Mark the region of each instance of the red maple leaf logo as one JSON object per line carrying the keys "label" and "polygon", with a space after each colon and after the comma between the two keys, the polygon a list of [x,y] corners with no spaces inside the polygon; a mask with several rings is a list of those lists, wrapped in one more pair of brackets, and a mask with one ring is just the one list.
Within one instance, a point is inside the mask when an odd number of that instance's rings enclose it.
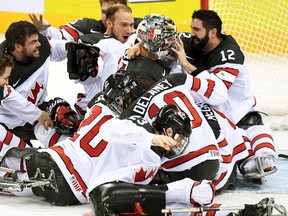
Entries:
{"label": "red maple leaf logo", "polygon": [[31,95],[28,96],[27,100],[33,103],[34,105],[36,102],[37,96],[40,91],[40,89],[44,89],[44,85],[43,84],[41,85],[36,81],[34,89],[31,89]]}
{"label": "red maple leaf logo", "polygon": [[154,176],[154,175],[156,171],[156,169],[152,169],[147,176],[147,171],[144,170],[142,166],[138,172],[136,172],[134,181],[136,182],[140,182],[144,181],[149,178]]}

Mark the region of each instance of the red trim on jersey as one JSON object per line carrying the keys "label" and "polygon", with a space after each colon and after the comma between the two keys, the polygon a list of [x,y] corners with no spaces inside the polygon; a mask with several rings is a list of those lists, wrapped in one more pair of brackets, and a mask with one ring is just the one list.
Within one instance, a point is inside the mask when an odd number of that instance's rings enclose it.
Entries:
{"label": "red trim on jersey", "polygon": [[227,163],[227,164],[231,163],[232,159],[232,157],[229,153],[229,155],[221,155],[223,160],[222,163]]}
{"label": "red trim on jersey", "polygon": [[236,125],[229,119],[227,118],[225,114],[214,108],[213,110],[223,118],[227,120],[230,125],[230,127],[231,125],[233,129],[236,129]]}
{"label": "red trim on jersey", "polygon": [[192,197],[193,190],[195,187],[200,185],[202,181],[197,181],[199,182],[195,182],[192,187],[190,191],[190,203],[194,205],[197,204],[198,204]]}
{"label": "red trim on jersey", "polygon": [[197,92],[200,88],[201,83],[200,79],[196,78],[193,79],[193,83],[191,89],[191,90]]}
{"label": "red trim on jersey", "polygon": [[212,181],[212,182],[215,186],[219,184],[219,182],[220,182],[224,179],[227,174],[227,171],[223,172],[222,172],[219,177],[218,179]]}
{"label": "red trim on jersey", "polygon": [[210,145],[193,152],[190,152],[187,154],[174,159],[166,162],[163,165],[162,163],[162,167],[167,169],[172,168],[173,168],[187,162],[188,161],[196,158],[204,154],[209,154],[210,151],[218,151],[217,147],[214,145]]}
{"label": "red trim on jersey", "polygon": [[204,95],[205,97],[210,98],[211,95],[213,91],[215,86],[215,82],[212,80],[210,79],[206,80],[208,81],[208,88]]}
{"label": "red trim on jersey", "polygon": [[243,140],[246,142],[250,142],[250,139],[246,136],[242,136]]}
{"label": "red trim on jersey", "polygon": [[6,137],[4,138],[3,143],[7,144],[8,145],[9,145],[12,139],[13,135],[10,131],[7,131]]}
{"label": "red trim on jersey", "polygon": [[73,38],[75,42],[77,42],[80,36],[78,32],[74,29],[66,25],[63,25],[59,27],[60,31],[62,34],[63,39],[66,39],[63,34],[62,32],[62,28],[63,29],[69,33]]}
{"label": "red trim on jersey", "polygon": [[228,154],[230,155],[221,155],[223,160],[223,163],[231,163],[232,159],[234,158],[234,156],[247,150],[247,148],[244,142],[235,147],[233,149],[232,155]]}
{"label": "red trim on jersey", "polygon": [[58,141],[61,136],[61,134],[57,132],[55,132],[51,138],[49,142],[49,147],[51,147],[55,145]]}
{"label": "red trim on jersey", "polygon": [[8,85],[6,85],[7,89],[7,93],[4,98],[7,98],[10,94],[12,91],[10,86]]}
{"label": "red trim on jersey", "polygon": [[[235,78],[239,75],[239,71],[238,69],[230,68],[222,67],[224,68],[217,68],[211,72],[213,73],[217,76],[216,74],[222,71],[224,71],[234,76],[235,76]],[[229,81],[221,79],[223,81],[227,88],[228,90],[232,85],[234,83],[232,83]]]}
{"label": "red trim on jersey", "polygon": [[4,175],[4,177],[11,177],[11,173],[10,172],[6,172]]}
{"label": "red trim on jersey", "polygon": [[261,148],[267,147],[268,148],[273,149],[271,150],[275,151],[275,148],[272,143],[273,141],[273,137],[269,134],[261,134],[253,138],[252,142],[251,140],[251,145],[253,149],[255,143],[261,139],[263,138],[267,138],[272,140],[272,142],[271,143],[267,142],[263,142],[259,144],[254,148],[254,152],[260,149]]}
{"label": "red trim on jersey", "polygon": [[[217,212],[218,211],[208,211],[206,215],[207,216],[215,216]],[[211,208],[212,207],[217,208],[221,206],[221,204],[216,203],[212,204]]]}
{"label": "red trim on jersey", "polygon": [[247,150],[246,144],[244,142],[234,148],[233,149],[233,157],[238,154]]}
{"label": "red trim on jersey", "polygon": [[227,140],[224,138],[222,141],[218,142],[218,146],[222,148],[223,147],[227,146],[228,144]]}
{"label": "red trim on jersey", "polygon": [[18,146],[20,148],[25,148],[27,144],[26,142],[20,139],[20,142]]}
{"label": "red trim on jersey", "polygon": [[[84,181],[81,177],[76,169],[75,169],[73,164],[68,156],[66,156],[64,150],[59,146],[54,146],[49,149],[51,149],[58,153],[58,154],[61,158],[65,164],[68,171],[73,175],[74,175],[81,187],[83,196],[86,198],[87,187]],[[74,186],[74,183],[73,184]]]}
{"label": "red trim on jersey", "polygon": [[27,172],[26,171],[24,168],[24,159],[22,158],[20,162],[20,171],[23,173]]}
{"label": "red trim on jersey", "polygon": [[76,104],[74,104],[74,107],[77,112],[84,116],[86,114],[86,110],[85,112],[81,107]]}
{"label": "red trim on jersey", "polygon": [[268,142],[264,142],[264,143],[259,144],[254,148],[254,152],[258,151],[258,150],[263,148],[267,148],[272,149],[275,153],[275,148],[272,144]]}

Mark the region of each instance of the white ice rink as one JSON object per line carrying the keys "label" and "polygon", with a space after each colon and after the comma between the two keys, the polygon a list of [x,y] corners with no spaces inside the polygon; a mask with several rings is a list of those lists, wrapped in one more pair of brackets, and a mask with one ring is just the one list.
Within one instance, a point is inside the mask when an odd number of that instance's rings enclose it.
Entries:
{"label": "white ice rink", "polygon": [[[267,179],[266,186],[252,186],[248,189],[242,188],[238,191],[228,192],[216,196],[216,202],[232,206],[241,206],[247,203],[254,204],[266,197],[274,197],[276,202],[282,204],[288,209],[288,186],[285,181],[288,177],[288,159],[282,159],[281,162],[278,158],[277,160],[281,165],[279,167],[279,171]],[[68,207],[60,207],[52,205],[39,198],[31,197],[18,197],[0,194],[0,215],[19,216],[58,216],[63,215],[76,216],[80,216],[90,211],[90,204]],[[49,97],[50,98],[57,96],[64,97],[71,103],[75,102],[77,93],[82,90],[81,85],[75,85],[72,81],[68,80],[68,75],[66,71],[66,62],[59,63],[51,63],[50,70],[50,80],[48,85]],[[288,131],[278,131],[274,132],[276,147],[277,150],[286,150],[288,153]]]}

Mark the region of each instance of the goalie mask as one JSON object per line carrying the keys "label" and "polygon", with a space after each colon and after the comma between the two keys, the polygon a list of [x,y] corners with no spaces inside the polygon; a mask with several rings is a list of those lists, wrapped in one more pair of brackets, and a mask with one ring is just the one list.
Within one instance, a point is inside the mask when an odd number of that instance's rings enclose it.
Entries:
{"label": "goalie mask", "polygon": [[107,101],[108,105],[112,110],[118,114],[121,114],[123,110],[127,109],[127,108],[133,100],[137,98],[142,94],[144,90],[138,86],[137,82],[128,71],[120,70],[114,74],[110,75],[106,81],[104,83],[103,91],[105,100]]}
{"label": "goalie mask", "polygon": [[170,105],[166,105],[160,109],[156,115],[154,120],[152,124],[155,129],[159,131],[163,131],[166,136],[167,134],[167,130],[168,128],[172,128],[173,132],[172,136],[176,141],[180,140],[180,142],[170,151],[165,154],[165,157],[170,158],[172,158],[180,155],[185,149],[189,143],[189,139],[190,135],[192,132],[191,121],[190,119],[185,112],[180,109],[175,105],[174,105],[168,104]]}
{"label": "goalie mask", "polygon": [[174,53],[171,49],[172,46],[174,46],[178,36],[177,29],[173,21],[169,18],[165,16],[156,14],[153,14],[149,16],[145,16],[143,20],[139,24],[137,30],[137,39],[141,44],[143,46],[147,49],[149,53],[158,55],[158,59],[166,61],[168,59],[174,61],[176,60]]}

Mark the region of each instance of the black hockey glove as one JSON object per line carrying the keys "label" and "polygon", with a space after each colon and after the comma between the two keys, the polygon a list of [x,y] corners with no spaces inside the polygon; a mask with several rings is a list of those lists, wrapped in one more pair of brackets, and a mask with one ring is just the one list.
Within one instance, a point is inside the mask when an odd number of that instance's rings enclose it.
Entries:
{"label": "black hockey glove", "polygon": [[69,75],[69,79],[80,79],[81,81],[85,81],[89,76],[96,77],[96,76],[98,72],[98,66],[99,48],[95,46],[89,45],[82,43],[76,43],[68,42],[70,43],[66,43],[66,48],[68,52],[67,55],[67,71]]}
{"label": "black hockey glove", "polygon": [[77,130],[79,125],[79,121],[77,117],[77,113],[73,110],[72,109],[68,102],[61,98],[57,97],[54,97],[56,98],[50,100],[47,102],[45,102],[39,106],[39,108],[49,113],[54,123],[54,126],[57,132],[61,133],[66,135],[73,136],[74,134]]}

